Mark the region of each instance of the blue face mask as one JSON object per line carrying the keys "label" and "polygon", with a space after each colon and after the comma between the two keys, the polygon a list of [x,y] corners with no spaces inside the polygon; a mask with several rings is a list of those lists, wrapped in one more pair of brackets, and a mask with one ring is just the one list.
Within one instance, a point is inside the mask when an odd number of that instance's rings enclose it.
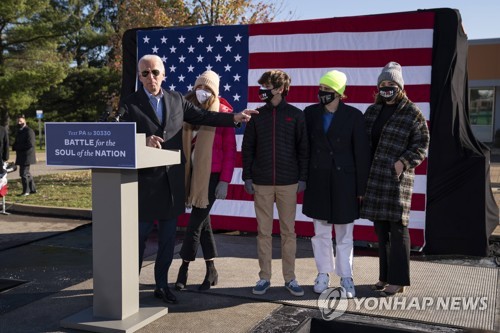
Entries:
{"label": "blue face mask", "polygon": [[398,87],[394,86],[388,86],[386,87],[379,87],[379,95],[385,100],[383,101],[389,102],[393,100],[397,94],[399,89]]}
{"label": "blue face mask", "polygon": [[266,102],[266,103],[271,101],[274,96],[272,92],[273,89],[266,89],[260,88],[259,91],[259,97],[261,100],[262,101]]}

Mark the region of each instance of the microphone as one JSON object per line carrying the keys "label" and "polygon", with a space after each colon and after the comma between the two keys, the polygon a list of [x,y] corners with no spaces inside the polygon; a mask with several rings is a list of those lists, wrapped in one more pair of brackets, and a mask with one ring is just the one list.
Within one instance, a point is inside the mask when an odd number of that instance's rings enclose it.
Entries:
{"label": "microphone", "polygon": [[107,110],[102,113],[99,119],[99,122],[119,122],[120,120],[123,116],[125,112],[125,110],[121,109],[118,111],[107,111]]}
{"label": "microphone", "polygon": [[116,112],[114,110],[108,117],[108,122],[119,122],[122,117],[123,117],[125,113],[125,109],[121,108]]}

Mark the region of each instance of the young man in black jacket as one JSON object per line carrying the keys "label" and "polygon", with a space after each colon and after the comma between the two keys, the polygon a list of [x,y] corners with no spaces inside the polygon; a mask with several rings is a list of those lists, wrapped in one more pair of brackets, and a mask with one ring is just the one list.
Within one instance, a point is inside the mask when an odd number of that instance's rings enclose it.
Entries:
{"label": "young man in black jacket", "polygon": [[252,290],[253,294],[264,295],[270,286],[271,273],[272,251],[273,206],[275,201],[279,216],[283,274],[286,288],[295,296],[301,296],[305,293],[296,280],[295,273],[296,240],[295,225],[295,219],[297,199],[297,193],[302,192],[305,188],[307,178],[308,156],[308,145],[304,115],[302,111],[286,102],[285,97],[289,90],[291,79],[285,72],[278,70],[264,72],[258,82],[261,86],[259,93],[260,99],[267,104],[257,109],[260,113],[248,122],[243,139],[242,148],[243,170],[243,177],[246,192],[254,195],[254,204],[258,227],[257,245],[260,270],[259,275],[260,279]]}

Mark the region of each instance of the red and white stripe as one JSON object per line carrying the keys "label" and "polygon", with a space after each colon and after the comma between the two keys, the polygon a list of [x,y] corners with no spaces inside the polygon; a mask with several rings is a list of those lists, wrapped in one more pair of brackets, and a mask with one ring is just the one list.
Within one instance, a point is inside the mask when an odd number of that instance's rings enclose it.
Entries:
{"label": "red and white stripe", "polygon": [[[346,103],[364,112],[369,105],[373,103],[377,80],[382,67],[389,61],[396,61],[402,65],[406,91],[411,100],[419,106],[428,121],[430,117],[430,96],[434,16],[433,12],[410,12],[379,15],[249,25],[249,67],[248,78],[249,94],[247,107],[253,109],[262,105],[258,97],[258,80],[265,71],[273,69],[281,69],[290,75],[292,82],[287,101],[300,109],[317,102],[319,78],[328,71],[335,68],[347,74]],[[244,192],[241,165],[241,149],[242,135],[237,135],[237,164],[226,200],[217,200],[211,211],[212,224],[215,229],[222,229],[252,231],[256,230],[255,214],[252,197]],[[413,246],[424,246],[425,215],[427,172],[427,159],[417,168],[410,217],[410,231]],[[299,194],[296,217],[296,230],[298,235],[307,236],[313,235],[312,220],[302,214],[302,195]],[[368,241],[376,241],[371,221],[359,219],[355,225],[355,240]],[[275,231],[279,231],[277,221],[278,215],[275,209]],[[184,224],[187,218],[182,219]]]}

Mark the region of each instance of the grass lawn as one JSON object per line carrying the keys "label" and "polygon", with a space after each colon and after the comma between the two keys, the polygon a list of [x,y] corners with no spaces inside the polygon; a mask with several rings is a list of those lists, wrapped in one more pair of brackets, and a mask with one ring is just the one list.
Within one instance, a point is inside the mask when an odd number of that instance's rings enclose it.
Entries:
{"label": "grass lawn", "polygon": [[68,207],[89,209],[92,207],[91,196],[91,170],[81,170],[79,171],[70,171],[34,177],[35,182],[37,189],[37,193],[29,196],[18,196],[17,194],[22,192],[21,179],[9,180],[8,184],[9,192],[6,197],[8,202],[23,204],[45,206]]}

